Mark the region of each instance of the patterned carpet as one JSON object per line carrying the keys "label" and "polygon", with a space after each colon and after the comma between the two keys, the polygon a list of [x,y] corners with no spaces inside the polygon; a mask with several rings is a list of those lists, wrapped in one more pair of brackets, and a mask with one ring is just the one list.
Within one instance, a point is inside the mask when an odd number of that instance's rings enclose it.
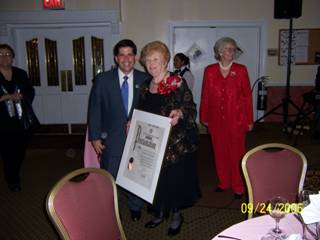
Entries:
{"label": "patterned carpet", "polygon": [[45,198],[47,193],[56,181],[69,171],[80,167],[80,152],[77,152],[75,158],[67,158],[65,149],[30,149],[27,154],[26,161],[24,162],[22,178],[22,191],[18,193],[11,193],[7,188],[2,175],[0,181],[0,231],[0,240],[37,240],[35,239],[44,240],[58,239],[53,229],[50,225],[45,210]]}
{"label": "patterned carpet", "polygon": [[[17,194],[9,192],[3,178],[2,170],[0,174],[0,240],[54,240],[58,238],[46,215],[44,203],[47,192],[62,176],[74,169],[82,167],[82,154],[83,136],[75,136],[71,137],[36,137],[31,144],[22,170],[23,190]],[[185,221],[180,234],[174,237],[167,237],[168,222],[165,222],[155,229],[149,230],[144,228],[144,224],[151,218],[144,209],[141,221],[135,223],[131,222],[128,210],[125,206],[121,211],[124,227],[128,240],[155,239],[182,239],[209,240],[222,230],[246,218],[240,211],[240,204],[246,200],[233,200],[233,192],[214,193],[217,181],[215,174],[213,159],[208,136],[203,135],[201,139],[201,147],[198,158],[198,170],[203,198],[195,206],[183,211]],[[314,141],[306,134],[298,138],[298,148],[304,152],[308,160],[309,170],[306,184],[312,188],[319,189],[319,175],[320,166],[319,162],[320,156],[319,142]],[[281,132],[281,126],[262,124],[255,127],[254,131],[248,135],[247,149],[263,143],[276,141],[290,144],[293,140]]]}
{"label": "patterned carpet", "polygon": [[304,188],[307,190],[315,191],[315,192],[319,191],[320,187],[320,170],[308,170],[306,176],[305,184]]}
{"label": "patterned carpet", "polygon": [[[140,239],[149,239],[160,240],[164,239],[195,240],[206,240],[211,239],[222,230],[236,223],[244,220],[246,218],[236,209],[211,208],[195,206],[195,207],[190,208],[183,211],[184,221],[180,234],[174,237],[167,236],[168,227],[169,223],[165,222],[156,228],[154,229],[146,230],[143,223],[147,222],[151,218],[147,216],[144,210],[143,215],[141,222],[133,223],[130,221],[124,221],[123,225],[127,235],[128,239],[136,240]],[[130,216],[128,210],[127,212],[126,219],[129,219]]]}
{"label": "patterned carpet", "polygon": [[[70,150],[60,149],[29,149],[23,172],[23,191],[16,193],[9,192],[1,175],[0,187],[1,191],[0,196],[0,239],[3,240],[36,240],[58,239],[46,216],[44,203],[46,194],[56,181],[68,172],[81,166],[82,150],[75,150],[72,159],[70,156]],[[228,206],[221,208],[208,207],[199,205],[183,211],[185,223],[180,234],[173,239],[210,239],[216,234],[225,228],[246,218],[237,209],[233,209]],[[148,230],[144,228],[144,223],[148,221],[150,217],[144,208],[141,221],[136,223],[132,223],[128,209],[125,206],[121,211],[124,228],[128,239],[166,239],[166,234],[169,222],[165,222],[157,228],[152,230]]]}

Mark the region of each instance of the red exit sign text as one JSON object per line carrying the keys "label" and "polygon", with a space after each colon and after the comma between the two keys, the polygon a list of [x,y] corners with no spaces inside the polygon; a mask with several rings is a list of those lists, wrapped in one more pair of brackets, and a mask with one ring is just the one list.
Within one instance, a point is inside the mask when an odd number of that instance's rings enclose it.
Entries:
{"label": "red exit sign text", "polygon": [[45,9],[64,9],[65,7],[64,0],[43,0],[43,5]]}

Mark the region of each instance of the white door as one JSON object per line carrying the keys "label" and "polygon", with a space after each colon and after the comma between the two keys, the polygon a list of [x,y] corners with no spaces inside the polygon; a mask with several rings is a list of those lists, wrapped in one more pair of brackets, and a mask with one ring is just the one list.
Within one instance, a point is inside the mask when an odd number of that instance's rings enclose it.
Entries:
{"label": "white door", "polygon": [[[17,65],[28,70],[28,64],[26,42],[33,39],[38,45],[39,64],[40,76],[40,84],[35,86],[36,96],[33,104],[34,109],[42,124],[70,124],[86,124],[88,99],[90,90],[92,85],[92,80],[95,74],[93,71],[93,49],[98,48],[93,42],[92,37],[99,39],[100,43],[100,50],[103,49],[101,54],[104,61],[104,70],[109,69],[111,65],[112,53],[110,45],[111,34],[109,26],[65,26],[55,27],[57,26],[43,28],[39,27],[20,28],[15,30],[15,43],[18,55],[16,57]],[[75,76],[75,66],[82,66],[81,79]],[[55,71],[48,69],[47,62],[56,62],[57,70]],[[51,79],[52,75],[57,75],[56,82],[53,84]],[[56,47],[56,57],[50,57],[51,54]],[[83,43],[81,46],[73,44],[77,40]],[[82,57],[78,60],[75,54],[80,52]],[[78,65],[79,61],[83,63]]]}
{"label": "white door", "polygon": [[[260,60],[261,54],[261,31],[259,27],[254,26],[250,27],[246,26],[242,27],[240,26],[234,27],[230,26],[228,27],[220,26],[216,27],[198,26],[181,26],[177,27],[174,27],[173,34],[173,54],[180,52],[186,53],[190,56],[196,56],[190,58],[191,71],[192,71],[195,77],[195,84],[193,92],[195,101],[199,107],[200,103],[203,75],[204,69],[206,66],[215,62],[213,51],[213,47],[215,43],[219,38],[227,36],[235,39],[240,47],[244,52],[238,60],[238,62],[247,66],[250,77],[251,85],[252,86],[254,82],[261,74]],[[254,109],[256,109],[256,90],[253,94]],[[254,111],[254,117],[257,118],[257,111]],[[193,54],[197,51],[197,54]]]}

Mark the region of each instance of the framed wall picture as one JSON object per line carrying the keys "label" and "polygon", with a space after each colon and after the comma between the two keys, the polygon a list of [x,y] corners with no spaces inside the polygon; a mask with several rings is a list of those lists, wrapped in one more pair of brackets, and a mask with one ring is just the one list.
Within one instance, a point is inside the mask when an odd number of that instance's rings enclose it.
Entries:
{"label": "framed wall picture", "polygon": [[154,202],[153,201],[160,172],[163,159],[171,127],[171,118],[145,112],[138,110],[134,110],[131,122],[120,165],[116,180],[116,183],[120,186],[150,203]]}

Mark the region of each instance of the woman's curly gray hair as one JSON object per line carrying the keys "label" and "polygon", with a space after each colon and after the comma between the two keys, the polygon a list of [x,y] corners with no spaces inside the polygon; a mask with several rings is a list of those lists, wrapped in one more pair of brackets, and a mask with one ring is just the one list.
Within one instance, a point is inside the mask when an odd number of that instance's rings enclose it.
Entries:
{"label": "woman's curly gray hair", "polygon": [[218,39],[215,44],[213,49],[214,51],[214,56],[217,61],[220,61],[221,59],[221,54],[226,44],[230,44],[234,46],[235,50],[235,59],[237,59],[243,52],[239,47],[234,39],[233,39],[229,37],[224,37],[219,39]]}

